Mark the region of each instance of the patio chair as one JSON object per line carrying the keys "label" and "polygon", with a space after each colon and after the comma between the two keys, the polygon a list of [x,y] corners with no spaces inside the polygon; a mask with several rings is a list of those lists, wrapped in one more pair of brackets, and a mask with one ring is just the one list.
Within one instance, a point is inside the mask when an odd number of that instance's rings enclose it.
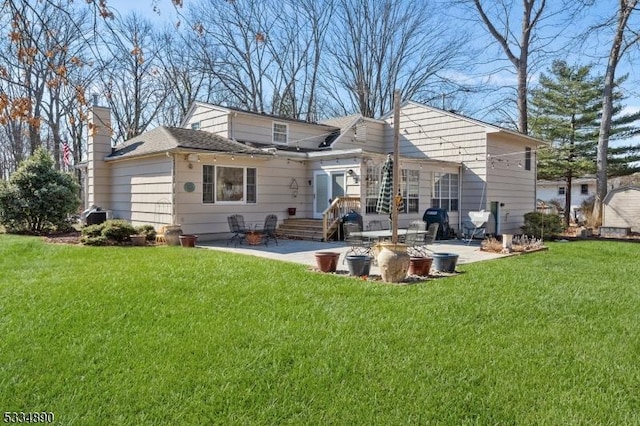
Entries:
{"label": "patio chair", "polygon": [[437,238],[437,236],[439,229],[440,224],[436,222],[437,223],[431,223],[428,228],[425,235],[424,240],[424,244],[426,251],[432,252],[433,251],[428,248],[428,246],[434,244]]}
{"label": "patio chair", "polygon": [[228,216],[228,221],[229,229],[232,235],[227,242],[227,247],[233,241],[235,241],[235,245],[241,244],[246,238],[246,230],[244,224],[244,219],[242,215],[237,214],[235,215]]}
{"label": "patio chair", "polygon": [[415,257],[425,257],[427,251],[425,242],[426,230],[426,223],[423,221],[413,221],[407,230],[405,237],[405,243],[408,247],[407,250],[410,256]]}
{"label": "patio chair", "polygon": [[345,254],[345,258],[343,259],[343,263],[348,255],[367,255],[371,256],[371,251],[373,243],[368,239],[356,234],[357,233],[362,231],[360,223],[355,222],[345,222],[343,226],[345,237],[344,241],[350,247]]}
{"label": "patio chair", "polygon": [[278,246],[278,241],[276,237],[276,230],[278,219],[275,214],[270,214],[266,216],[262,235],[265,245],[269,246],[268,245],[269,240],[274,240]]}

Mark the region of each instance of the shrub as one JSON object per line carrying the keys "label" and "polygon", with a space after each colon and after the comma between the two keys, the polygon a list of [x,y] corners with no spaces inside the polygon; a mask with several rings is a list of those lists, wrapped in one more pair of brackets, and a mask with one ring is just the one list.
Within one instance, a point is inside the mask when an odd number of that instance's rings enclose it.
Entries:
{"label": "shrub", "polygon": [[82,235],[81,238],[81,243],[85,245],[94,246],[103,246],[108,244],[109,242],[107,238],[101,235],[96,236],[92,236]]}
{"label": "shrub", "polygon": [[540,239],[545,238],[547,239],[555,237],[560,234],[563,230],[562,218],[555,214],[547,214],[536,212],[529,212],[524,215],[524,226],[521,227],[523,234],[532,236]]}
{"label": "shrub", "polygon": [[105,225],[101,224],[96,224],[92,225],[86,226],[82,228],[81,233],[83,237],[97,237],[102,235],[102,231]]}
{"label": "shrub", "polygon": [[149,241],[155,241],[156,237],[156,232],[155,228],[151,225],[142,225],[135,228],[136,229],[136,233],[142,235],[146,235],[146,240]]}
{"label": "shrub", "polygon": [[129,236],[136,233],[136,229],[130,223],[125,220],[117,219],[112,219],[114,220],[109,220],[103,223],[102,236],[106,238],[111,241],[118,243],[123,243],[129,240]]}
{"label": "shrub", "polygon": [[0,182],[0,222],[9,232],[23,232],[38,234],[49,231],[67,229],[67,218],[78,209],[80,202],[78,195],[79,187],[74,177],[70,174],[55,169],[53,159],[45,149],[40,146],[30,158],[22,162],[16,172],[10,177],[9,182]]}

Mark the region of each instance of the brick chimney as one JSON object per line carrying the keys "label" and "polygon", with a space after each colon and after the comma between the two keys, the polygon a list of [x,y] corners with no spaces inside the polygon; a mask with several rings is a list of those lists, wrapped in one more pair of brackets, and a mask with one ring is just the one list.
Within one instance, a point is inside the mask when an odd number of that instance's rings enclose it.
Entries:
{"label": "brick chimney", "polygon": [[87,144],[87,201],[88,207],[95,205],[105,210],[110,209],[111,194],[110,167],[103,159],[112,152],[112,145],[111,140],[112,130],[110,118],[110,109],[106,107],[97,106],[95,101],[89,113],[89,124]]}

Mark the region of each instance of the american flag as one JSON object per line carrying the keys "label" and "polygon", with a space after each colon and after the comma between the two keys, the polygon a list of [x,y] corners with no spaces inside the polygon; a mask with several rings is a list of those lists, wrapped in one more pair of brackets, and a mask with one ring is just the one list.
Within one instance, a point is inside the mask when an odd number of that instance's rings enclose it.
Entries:
{"label": "american flag", "polygon": [[71,151],[68,142],[63,142],[63,164],[68,167],[71,163]]}

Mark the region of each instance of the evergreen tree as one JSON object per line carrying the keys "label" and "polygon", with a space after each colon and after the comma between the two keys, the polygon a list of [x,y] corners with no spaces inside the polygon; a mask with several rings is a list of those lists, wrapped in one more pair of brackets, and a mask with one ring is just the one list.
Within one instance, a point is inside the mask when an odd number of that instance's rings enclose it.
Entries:
{"label": "evergreen tree", "polygon": [[[549,75],[541,74],[539,88],[532,90],[530,123],[533,135],[550,142],[549,148],[538,150],[538,178],[553,180],[562,178],[566,181],[564,221],[567,226],[569,222],[571,201],[571,187],[573,178],[594,173],[596,169],[596,157],[602,106],[601,94],[604,81],[603,76],[591,76],[591,66],[570,66],[564,61],[558,60],[553,63]],[[609,175],[623,175],[635,172],[639,168],[633,163],[640,159],[640,147],[628,146],[620,146],[609,150]],[[640,114],[621,114],[623,107],[621,103],[625,96],[617,89],[614,95],[614,117],[611,134],[619,138],[627,138],[640,131],[633,124]],[[622,78],[617,83],[622,83]]]}

